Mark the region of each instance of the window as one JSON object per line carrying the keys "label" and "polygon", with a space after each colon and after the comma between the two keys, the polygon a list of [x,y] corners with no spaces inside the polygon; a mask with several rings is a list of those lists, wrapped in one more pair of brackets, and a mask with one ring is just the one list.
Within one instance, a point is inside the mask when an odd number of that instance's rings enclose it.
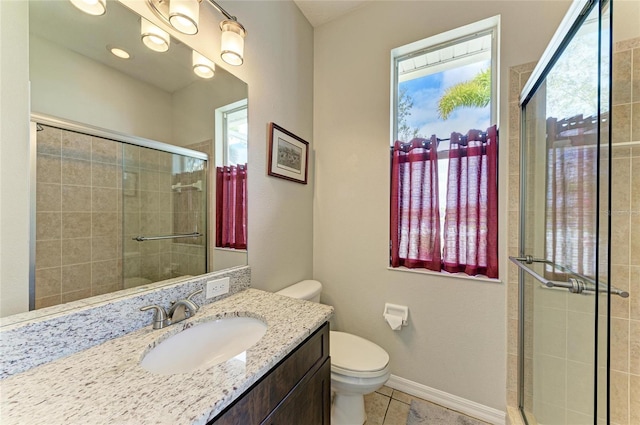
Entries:
{"label": "window", "polygon": [[216,109],[216,166],[229,166],[247,163],[247,158],[248,108],[247,99],[245,99],[225,106],[220,108]]}
{"label": "window", "polygon": [[215,147],[216,169],[216,247],[247,250],[247,133],[248,129],[247,112],[247,100],[245,99],[216,109],[216,140]]}
{"label": "window", "polygon": [[393,101],[391,192],[391,266],[424,269],[497,277],[497,128],[494,124],[497,116],[496,87],[496,49],[499,18],[495,17],[392,50],[394,80],[392,97]]}

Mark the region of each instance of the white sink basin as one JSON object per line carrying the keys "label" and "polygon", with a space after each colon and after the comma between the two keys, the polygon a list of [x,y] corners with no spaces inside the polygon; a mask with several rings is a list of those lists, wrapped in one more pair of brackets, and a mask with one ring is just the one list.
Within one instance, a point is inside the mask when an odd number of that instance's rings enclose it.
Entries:
{"label": "white sink basin", "polygon": [[207,367],[224,362],[241,354],[260,340],[267,330],[267,325],[259,319],[248,317],[231,317],[199,324],[176,334],[163,341],[147,353],[141,361],[141,367],[150,372],[165,375],[190,372],[203,367]]}

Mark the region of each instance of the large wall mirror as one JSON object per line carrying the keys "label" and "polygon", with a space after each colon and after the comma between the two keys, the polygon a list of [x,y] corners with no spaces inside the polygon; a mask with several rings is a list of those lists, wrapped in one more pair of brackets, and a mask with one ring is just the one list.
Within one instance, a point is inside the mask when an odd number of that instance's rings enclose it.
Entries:
{"label": "large wall mirror", "polygon": [[[44,308],[133,288],[139,290],[191,276],[247,264],[246,209],[243,223],[230,223],[244,232],[227,234],[226,209],[246,206],[246,167],[248,85],[218,66],[212,78],[197,76],[192,62],[199,54],[172,37],[167,52],[153,51],[142,43],[141,34],[149,23],[118,1],[107,1],[107,14],[92,17],[75,8],[70,1],[29,1],[29,42],[32,126],[34,192],[32,268],[30,309]],[[117,57],[112,51],[113,47],[127,52],[128,58]],[[233,179],[231,190],[221,183]]]}

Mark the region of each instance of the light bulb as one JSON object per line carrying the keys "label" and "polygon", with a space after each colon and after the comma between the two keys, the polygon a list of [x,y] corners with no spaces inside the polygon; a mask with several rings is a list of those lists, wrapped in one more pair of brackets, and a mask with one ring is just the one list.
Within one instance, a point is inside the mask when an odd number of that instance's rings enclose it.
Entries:
{"label": "light bulb", "polygon": [[141,35],[143,43],[150,49],[157,52],[165,52],[169,49],[170,43],[170,37],[168,33],[145,19],[141,17]]}
{"label": "light bulb", "polygon": [[192,57],[192,62],[194,73],[198,76],[202,78],[208,79],[213,77],[215,73],[215,64],[210,60],[204,56],[193,50]]}
{"label": "light bulb", "polygon": [[77,8],[85,13],[96,16],[103,15],[106,11],[106,0],[70,0],[71,3]]}
{"label": "light bulb", "polygon": [[169,22],[175,29],[185,34],[192,35],[198,33],[199,8],[199,4],[198,0],[171,0],[169,4]]}
{"label": "light bulb", "polygon": [[222,31],[221,40],[221,58],[228,64],[236,66],[242,65],[243,61],[244,45],[244,39],[246,32],[243,26],[236,21],[232,20],[225,20],[219,25]]}

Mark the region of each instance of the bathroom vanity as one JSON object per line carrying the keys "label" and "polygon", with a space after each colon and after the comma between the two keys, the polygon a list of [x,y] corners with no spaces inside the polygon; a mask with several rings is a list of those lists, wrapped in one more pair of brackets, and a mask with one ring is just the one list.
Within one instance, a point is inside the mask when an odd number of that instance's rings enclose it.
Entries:
{"label": "bathroom vanity", "polygon": [[[153,330],[150,325],[88,349],[33,368],[0,381],[1,402],[0,413],[3,425],[36,423],[44,420],[49,424],[127,423],[180,424],[291,424],[303,416],[308,424],[330,424],[330,372],[328,320],[333,312],[332,307],[294,299],[254,289],[247,289],[219,301],[203,306],[194,317],[163,329]],[[230,360],[190,372],[164,375],[149,372],[140,366],[141,359],[158,344],[181,331],[208,321],[238,316],[255,317],[267,325],[266,333],[255,345]],[[190,349],[187,345],[178,351]]]}
{"label": "bathroom vanity", "polygon": [[237,400],[224,412],[209,424],[219,425],[256,424],[295,424],[303,417],[305,425],[330,425],[330,370],[329,347],[329,324],[325,324],[300,345],[257,383]]}

